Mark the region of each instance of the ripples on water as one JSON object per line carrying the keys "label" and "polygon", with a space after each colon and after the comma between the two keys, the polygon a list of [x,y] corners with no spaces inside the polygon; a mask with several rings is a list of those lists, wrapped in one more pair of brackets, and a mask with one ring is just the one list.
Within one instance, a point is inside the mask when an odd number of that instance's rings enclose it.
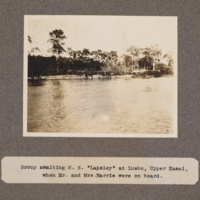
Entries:
{"label": "ripples on water", "polygon": [[172,133],[173,111],[173,77],[168,77],[164,78],[140,79],[119,79],[104,80],[100,79],[88,80],[47,80],[43,86],[28,86],[28,132],[45,132],[80,133],[165,133]]}

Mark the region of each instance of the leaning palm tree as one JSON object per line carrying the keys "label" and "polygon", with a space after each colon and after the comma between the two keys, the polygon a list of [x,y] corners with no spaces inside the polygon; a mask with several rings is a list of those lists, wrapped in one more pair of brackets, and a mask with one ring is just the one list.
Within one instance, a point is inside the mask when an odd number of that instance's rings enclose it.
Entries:
{"label": "leaning palm tree", "polygon": [[[41,52],[39,48],[38,47],[34,47],[29,50],[31,51],[28,51],[28,54],[31,55],[31,53],[37,52],[35,51]],[[29,35],[28,37],[28,41],[31,45],[33,43],[32,39]]]}

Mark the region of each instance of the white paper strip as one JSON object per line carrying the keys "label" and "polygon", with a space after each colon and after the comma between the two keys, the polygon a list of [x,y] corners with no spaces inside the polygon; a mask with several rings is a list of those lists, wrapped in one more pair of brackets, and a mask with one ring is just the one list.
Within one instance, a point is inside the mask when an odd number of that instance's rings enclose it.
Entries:
{"label": "white paper strip", "polygon": [[194,185],[198,180],[198,161],[192,158],[133,158],[99,157],[4,157],[2,160],[2,180],[7,183],[41,183],[86,184],[179,184]]}

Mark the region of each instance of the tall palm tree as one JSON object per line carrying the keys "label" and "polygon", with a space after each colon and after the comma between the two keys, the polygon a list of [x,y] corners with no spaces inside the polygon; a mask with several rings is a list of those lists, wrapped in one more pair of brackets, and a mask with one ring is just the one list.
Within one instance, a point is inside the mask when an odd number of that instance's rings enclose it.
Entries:
{"label": "tall palm tree", "polygon": [[49,49],[48,52],[52,52],[55,56],[56,54],[57,68],[57,73],[59,73],[59,70],[58,59],[61,53],[66,52],[64,48],[63,49],[63,45],[66,43],[62,41],[67,38],[65,37],[67,36],[65,36],[63,31],[60,29],[56,29],[54,30],[53,31],[49,33],[50,39],[47,41],[50,42],[52,44],[52,48]]}
{"label": "tall palm tree", "polygon": [[140,48],[137,47],[133,45],[131,46],[127,49],[127,52],[129,52],[132,58],[132,71],[133,69],[133,59],[138,57],[140,54]]}

